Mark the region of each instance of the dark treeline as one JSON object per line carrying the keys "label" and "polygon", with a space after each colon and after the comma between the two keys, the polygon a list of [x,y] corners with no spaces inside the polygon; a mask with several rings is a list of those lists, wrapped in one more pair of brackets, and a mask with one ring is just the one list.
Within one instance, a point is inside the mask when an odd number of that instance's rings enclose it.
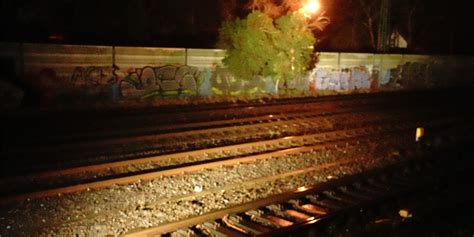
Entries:
{"label": "dark treeline", "polygon": [[[224,19],[244,16],[249,10],[245,10],[246,0],[128,0],[1,0],[0,18],[2,26],[1,41],[41,42],[89,44],[141,45],[146,46],[214,48],[217,40],[219,26]],[[470,17],[473,4],[469,1],[457,1],[451,2],[432,0],[391,0],[390,15],[390,31],[399,33],[408,42],[408,48],[402,52],[413,53],[470,54],[474,53],[472,33],[473,26]],[[324,32],[317,32],[318,43],[317,49],[323,51],[375,52],[374,41],[370,35],[377,36],[377,23],[381,16],[379,4],[380,0],[320,0],[326,15],[331,19],[331,23]],[[282,0],[266,0],[280,2]]]}

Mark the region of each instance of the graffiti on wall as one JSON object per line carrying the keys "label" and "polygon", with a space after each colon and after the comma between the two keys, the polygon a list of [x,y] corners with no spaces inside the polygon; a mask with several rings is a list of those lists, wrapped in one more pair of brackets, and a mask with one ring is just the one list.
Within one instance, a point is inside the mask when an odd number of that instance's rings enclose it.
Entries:
{"label": "graffiti on wall", "polygon": [[[6,67],[15,69],[12,73],[20,81],[19,85],[25,93],[26,100],[35,101],[39,96],[41,101],[84,103],[133,99],[197,96],[228,96],[260,94],[273,94],[279,92],[306,91],[323,92],[381,89],[400,89],[440,87],[472,83],[474,57],[385,54],[381,55],[344,53],[321,55],[317,68],[295,79],[279,80],[279,85],[275,86],[276,78],[266,77],[259,77],[243,80],[232,76],[225,68],[219,67],[221,58],[226,54],[222,51],[208,50],[188,51],[182,49],[172,50],[142,50],[130,47],[123,51],[110,50],[100,46],[96,51],[94,46],[80,47],[58,45],[54,46],[37,44],[26,47],[12,47],[23,50],[0,55],[11,63]],[[111,65],[116,57],[121,59],[121,65],[152,61],[148,66],[135,66],[131,68],[121,68]],[[174,59],[164,59],[168,62],[184,62],[199,66],[198,68],[180,65],[158,65],[162,60],[161,56],[172,57]],[[358,65],[362,66],[350,67],[344,65]],[[76,67],[79,61],[82,67]],[[75,55],[71,52],[81,52]]]}
{"label": "graffiti on wall", "polygon": [[146,66],[142,68],[131,68],[126,71],[126,76],[119,81],[119,85],[120,95],[125,98],[141,98],[141,99],[157,97],[180,96],[192,96],[197,94],[198,85],[196,84],[200,74],[198,67],[167,65],[159,67]]}
{"label": "graffiti on wall", "polygon": [[[116,66],[101,66],[75,67],[70,77],[61,83],[57,78],[55,70],[50,68],[41,71],[39,77],[42,83],[56,84],[55,90],[62,86],[63,92],[72,94],[116,101],[122,99],[142,99],[158,97],[203,96],[233,95],[262,93],[274,93],[275,87],[273,78],[256,78],[252,80],[240,80],[232,76],[225,68],[217,67],[200,70],[196,67],[177,65],[153,66],[147,66],[140,68],[131,68],[123,70]],[[433,74],[432,70],[437,68],[432,65],[419,63],[406,63],[395,68],[388,69],[381,80],[377,82],[378,76],[376,70],[370,71],[367,66],[361,66],[339,69],[328,67],[318,67],[307,74],[296,79],[281,82],[280,88],[304,91],[319,91],[323,90],[336,91],[344,91],[366,89],[372,89],[379,85],[389,87],[411,87],[419,85],[426,85]]]}
{"label": "graffiti on wall", "polygon": [[73,87],[80,87],[89,88],[97,86],[103,86],[109,83],[113,83],[117,81],[117,77],[115,72],[119,68],[115,66],[110,67],[106,66],[90,66],[88,67],[75,67],[71,76],[70,81]]}
{"label": "graffiti on wall", "polygon": [[433,86],[447,77],[441,72],[445,72],[446,68],[441,64],[413,62],[408,62],[393,68],[386,69],[384,73],[379,78],[379,67],[373,66],[371,71],[367,66],[362,66],[339,69],[328,67],[319,67],[310,72],[309,77],[309,91],[327,90],[338,91],[375,89],[377,87],[398,89],[405,88],[424,88]]}
{"label": "graffiti on wall", "polygon": [[268,87],[269,82],[272,83],[270,78],[255,78],[244,80],[237,78],[232,75],[224,68],[220,67],[216,67],[214,72],[211,78],[211,95],[215,95],[236,96],[246,94],[273,93],[271,90],[274,86]]}
{"label": "graffiti on wall", "polygon": [[373,81],[372,73],[368,70],[366,66],[360,66],[358,67],[339,69],[320,67],[315,69],[309,73],[308,79],[309,81],[308,86],[310,91],[327,90],[337,91],[341,91],[361,89],[370,89],[373,85]]}
{"label": "graffiti on wall", "polygon": [[430,63],[408,62],[393,68],[387,69],[383,77],[380,82],[380,85],[384,87],[401,88],[409,89],[410,88],[426,88],[434,86],[440,83],[445,78],[444,73],[446,69],[443,65],[439,64]]}
{"label": "graffiti on wall", "polygon": [[[42,101],[56,101],[60,102],[71,101],[79,103],[102,101],[115,101],[131,99],[163,98],[176,97],[205,96],[229,96],[276,93],[275,80],[269,77],[265,78],[258,77],[251,80],[242,80],[234,77],[225,69],[214,64],[210,67],[202,68],[180,65],[148,66],[137,68],[120,68],[114,65],[110,66],[98,66],[74,67],[68,70],[56,68],[42,68],[39,73],[31,70],[33,77],[31,83],[35,90],[39,92]],[[449,74],[455,70],[449,68],[442,60],[427,62],[408,62],[391,68],[380,70],[380,65],[364,65],[353,67],[339,68],[335,65],[318,67],[304,75],[292,80],[280,81],[279,91],[283,92],[292,90],[317,92],[322,91],[337,91],[370,90],[376,88],[401,89],[416,88],[425,88],[437,85],[447,85],[452,82],[453,75]],[[458,78],[465,78],[464,74]]]}
{"label": "graffiti on wall", "polygon": [[190,96],[197,95],[198,83],[197,79],[201,75],[197,67],[168,65],[157,67],[147,66],[140,68],[130,68],[124,72],[117,66],[99,66],[75,67],[69,76],[59,76],[55,69],[51,68],[43,68],[36,76],[32,75],[32,86],[40,95],[42,101],[46,104],[50,104],[54,102],[70,102],[74,100],[97,101],[117,101],[121,99],[141,99],[157,97],[178,96]]}

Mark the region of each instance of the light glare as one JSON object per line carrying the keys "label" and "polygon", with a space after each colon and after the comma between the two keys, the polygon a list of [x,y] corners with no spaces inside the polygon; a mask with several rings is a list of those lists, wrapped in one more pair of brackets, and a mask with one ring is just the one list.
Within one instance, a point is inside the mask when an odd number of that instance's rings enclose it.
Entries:
{"label": "light glare", "polygon": [[202,192],[202,187],[200,186],[195,186],[194,188],[194,192],[198,193],[201,192]]}
{"label": "light glare", "polygon": [[424,135],[424,128],[420,127],[419,126],[416,130],[416,141],[418,142]]}
{"label": "light glare", "polygon": [[313,14],[319,11],[320,7],[321,7],[319,1],[315,0],[308,0],[300,10],[300,11],[304,16],[309,18]]}
{"label": "light glare", "polygon": [[308,188],[303,186],[302,187],[298,187],[297,189],[300,193],[301,192],[308,190]]}

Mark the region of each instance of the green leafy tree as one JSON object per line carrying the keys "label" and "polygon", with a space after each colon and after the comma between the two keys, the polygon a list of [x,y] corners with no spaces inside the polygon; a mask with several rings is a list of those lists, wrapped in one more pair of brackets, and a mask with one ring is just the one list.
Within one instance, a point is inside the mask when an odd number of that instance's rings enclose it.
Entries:
{"label": "green leafy tree", "polygon": [[262,78],[271,77],[275,84],[275,91],[278,92],[278,87],[279,81],[283,79],[290,80],[307,71],[313,54],[313,47],[316,40],[306,20],[302,15],[295,13],[290,13],[275,19],[259,11],[254,11],[245,18],[224,22],[220,30],[220,33],[218,46],[227,49],[227,54],[223,61],[230,73],[237,78],[250,80],[256,77]]}

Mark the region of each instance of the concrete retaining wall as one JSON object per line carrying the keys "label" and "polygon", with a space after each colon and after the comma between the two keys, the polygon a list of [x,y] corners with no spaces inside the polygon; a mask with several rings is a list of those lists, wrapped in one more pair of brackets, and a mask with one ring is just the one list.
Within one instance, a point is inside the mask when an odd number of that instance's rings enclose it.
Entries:
{"label": "concrete retaining wall", "polygon": [[[84,99],[117,101],[123,99],[130,99],[158,97],[190,96],[236,95],[250,93],[271,93],[275,91],[271,79],[238,80],[230,75],[223,66],[221,61],[225,56],[225,51],[218,49],[155,48],[141,47],[90,46],[35,44],[0,43],[0,56],[3,62],[9,62],[13,67],[10,74],[15,76],[14,80],[22,80],[50,98],[61,96],[78,97]],[[307,91],[330,91],[375,90],[379,88],[396,89],[426,88],[467,84],[472,84],[473,76],[471,68],[474,64],[474,57],[385,54],[341,53],[324,53],[319,54],[319,62],[314,70],[294,80],[281,81],[280,89]]]}

